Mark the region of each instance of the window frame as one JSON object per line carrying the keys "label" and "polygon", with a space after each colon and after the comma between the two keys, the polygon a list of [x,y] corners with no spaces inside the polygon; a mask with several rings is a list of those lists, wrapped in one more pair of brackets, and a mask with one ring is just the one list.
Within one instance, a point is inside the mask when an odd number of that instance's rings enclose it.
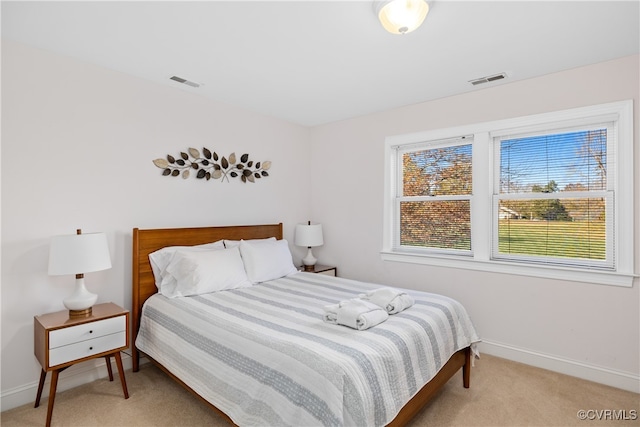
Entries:
{"label": "window frame", "polygon": [[[614,198],[615,189],[614,180],[607,179],[606,188],[602,189],[569,192],[565,191],[550,193],[501,193],[501,152],[499,147],[504,139],[535,137],[547,135],[555,135],[572,132],[606,129],[607,133],[607,153],[615,151],[618,141],[615,123],[611,120],[599,121],[595,119],[586,124],[581,124],[577,126],[557,128],[555,123],[551,123],[542,129],[531,132],[522,133],[517,129],[513,129],[511,135],[505,135],[501,131],[499,135],[491,134],[495,152],[494,165],[492,226],[492,259],[510,261],[520,260],[525,263],[544,265],[552,264],[572,266],[578,268],[591,268],[611,271],[615,269],[615,246],[612,241],[615,235]],[[605,260],[561,258],[556,259],[552,257],[520,254],[514,254],[500,253],[498,234],[499,219],[497,215],[500,201],[505,200],[530,199],[548,200],[573,198],[601,198],[605,200],[606,217],[605,224],[606,236],[611,236],[605,243]],[[607,175],[615,175],[617,166],[615,156],[607,156]]]}
{"label": "window frame", "polygon": [[398,174],[395,182],[397,186],[394,201],[394,217],[399,219],[394,224],[394,239],[393,246],[398,252],[409,253],[436,253],[445,254],[456,256],[471,256],[473,251],[473,246],[468,250],[430,247],[405,246],[401,246],[401,239],[400,232],[401,204],[404,202],[415,202],[426,201],[430,202],[449,201],[468,201],[472,206],[472,193],[467,194],[449,195],[423,196],[408,196],[404,194],[404,178],[401,165],[404,155],[411,152],[434,149],[464,146],[470,145],[473,159],[473,144],[472,137],[466,136],[459,137],[443,140],[439,140],[416,144],[407,144],[400,147],[397,151],[396,161],[397,165],[396,169]]}
{"label": "window frame", "polygon": [[[633,100],[616,102],[462,126],[401,135],[390,136],[385,139],[385,173],[383,223],[383,234],[381,256],[384,261],[404,262],[556,279],[628,287],[633,286],[633,279],[638,276],[634,271],[634,192],[633,171]],[[603,122],[612,122],[616,137],[615,149],[607,154],[615,165],[613,174],[607,177],[615,189],[614,208],[614,228],[611,241],[615,246],[615,257],[612,270],[597,270],[572,266],[530,263],[492,258],[494,193],[494,181],[501,164],[495,162],[496,156],[494,138],[510,134],[536,132],[556,128],[580,127]],[[412,251],[398,250],[396,226],[399,222],[396,204],[398,179],[401,179],[397,159],[398,147],[428,143],[432,141],[453,139],[467,134],[473,137],[472,159],[471,234],[471,255],[461,255],[431,251]]]}

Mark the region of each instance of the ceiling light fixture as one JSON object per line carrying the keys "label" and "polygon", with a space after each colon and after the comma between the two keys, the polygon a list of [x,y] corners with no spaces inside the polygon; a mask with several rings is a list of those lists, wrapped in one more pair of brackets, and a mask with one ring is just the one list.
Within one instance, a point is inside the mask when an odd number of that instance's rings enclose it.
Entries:
{"label": "ceiling light fixture", "polygon": [[429,11],[429,6],[426,0],[388,0],[375,3],[374,5],[375,11],[383,27],[389,32],[393,34],[405,34],[413,31],[419,27],[425,19]]}

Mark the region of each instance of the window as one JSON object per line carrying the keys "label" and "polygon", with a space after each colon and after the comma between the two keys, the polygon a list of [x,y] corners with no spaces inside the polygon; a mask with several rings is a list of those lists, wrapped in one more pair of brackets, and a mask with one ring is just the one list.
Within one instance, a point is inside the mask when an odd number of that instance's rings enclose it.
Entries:
{"label": "window", "polygon": [[613,239],[613,202],[614,188],[607,180],[607,172],[610,167],[615,167],[607,155],[608,147],[616,145],[611,123],[603,123],[592,126],[523,135],[514,135],[494,138],[498,178],[494,180],[494,216],[492,258],[552,264],[600,268],[612,270],[614,257],[613,245],[606,241]]}
{"label": "window", "polygon": [[384,218],[383,260],[411,262],[628,286],[632,285],[633,276],[633,162],[632,101],[621,102],[520,118],[386,138],[386,194]]}
{"label": "window", "polygon": [[398,180],[399,185],[395,208],[400,213],[398,226],[399,246],[409,249],[420,250],[428,248],[445,252],[449,250],[471,251],[471,243],[470,202],[472,191],[471,171],[472,167],[472,148],[471,141],[463,138],[454,141],[436,142],[403,149],[398,154],[401,176]]}

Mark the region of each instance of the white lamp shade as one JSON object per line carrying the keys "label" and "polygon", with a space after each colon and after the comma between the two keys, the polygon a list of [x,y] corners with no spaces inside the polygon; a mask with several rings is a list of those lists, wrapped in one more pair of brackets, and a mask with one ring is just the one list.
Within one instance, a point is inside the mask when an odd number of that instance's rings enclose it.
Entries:
{"label": "white lamp shade", "polygon": [[85,234],[65,235],[51,237],[48,272],[51,275],[83,274],[85,273],[99,271],[111,268],[111,263],[108,244],[105,233],[89,233]]}
{"label": "white lamp shade", "polygon": [[297,246],[314,247],[323,245],[323,241],[322,224],[296,224],[294,244]]}
{"label": "white lamp shade", "polygon": [[429,11],[429,4],[424,0],[391,0],[378,3],[378,17],[383,27],[389,32],[395,34],[405,34],[415,30],[423,23]]}

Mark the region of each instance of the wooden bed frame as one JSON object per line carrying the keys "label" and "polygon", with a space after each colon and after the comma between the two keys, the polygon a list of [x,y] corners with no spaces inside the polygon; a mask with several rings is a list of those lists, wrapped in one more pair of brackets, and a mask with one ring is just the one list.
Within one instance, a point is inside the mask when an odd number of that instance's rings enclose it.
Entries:
{"label": "wooden bed frame", "polygon": [[[132,346],[133,372],[139,371],[140,355],[144,356],[184,387],[210,406],[232,424],[235,424],[228,416],[203,398],[165,368],[148,356],[139,351],[135,346],[135,342],[140,324],[140,318],[144,302],[157,291],[148,255],[157,250],[167,246],[190,246],[208,243],[223,239],[232,240],[265,238],[272,237],[282,239],[282,223],[274,224],[212,227],[151,229],[133,228],[132,300]],[[455,353],[430,382],[425,385],[403,408],[392,422],[388,426],[404,426],[419,412],[456,372],[462,368],[463,376],[463,387],[470,388],[471,349],[468,347]]]}

